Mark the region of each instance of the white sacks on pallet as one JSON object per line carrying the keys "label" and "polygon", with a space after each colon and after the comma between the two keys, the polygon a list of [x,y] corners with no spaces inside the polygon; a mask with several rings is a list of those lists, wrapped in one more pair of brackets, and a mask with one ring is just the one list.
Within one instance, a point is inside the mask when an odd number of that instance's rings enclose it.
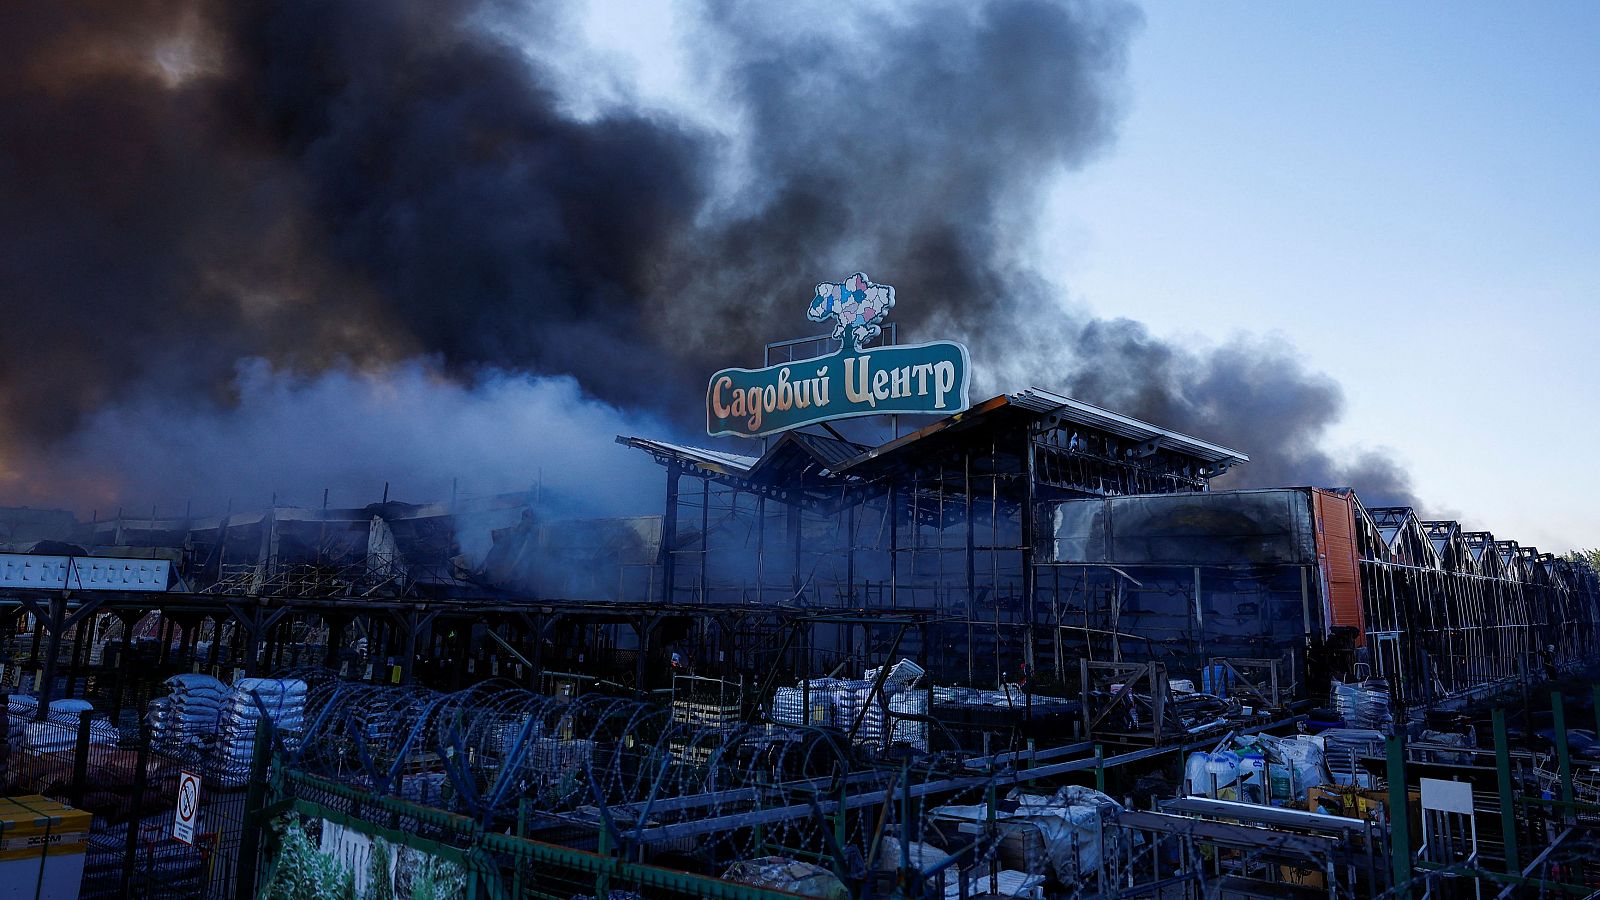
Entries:
{"label": "white sacks on pallet", "polygon": [[307,688],[305,682],[293,679],[246,678],[236,682],[230,698],[223,708],[217,761],[219,778],[225,786],[241,786],[247,779],[254,752],[257,727],[264,713],[284,747],[297,750],[305,725],[304,717]]}
{"label": "white sacks on pallet", "polygon": [[193,673],[176,675],[165,681],[172,693],[166,698],[152,702],[148,718],[150,723],[152,740],[159,746],[177,747],[186,746],[205,746],[215,739],[219,731],[221,711],[230,694],[229,688],[219,680],[209,675]]}

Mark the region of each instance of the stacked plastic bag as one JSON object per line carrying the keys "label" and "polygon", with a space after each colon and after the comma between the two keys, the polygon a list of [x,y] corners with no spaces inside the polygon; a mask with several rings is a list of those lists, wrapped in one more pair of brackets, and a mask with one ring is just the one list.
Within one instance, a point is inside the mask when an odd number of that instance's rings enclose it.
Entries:
{"label": "stacked plastic bag", "polygon": [[1337,683],[1333,684],[1336,708],[1347,728],[1356,729],[1385,730],[1393,723],[1387,689],[1383,687]]}
{"label": "stacked plastic bag", "polygon": [[[891,715],[892,727],[890,743],[905,743],[925,752],[928,748],[928,723],[924,721],[912,721],[896,717]],[[907,690],[892,695],[887,706],[891,714],[896,713],[915,716],[926,716],[928,712],[928,696],[926,692]]]}
{"label": "stacked plastic bag", "polygon": [[1325,765],[1334,784],[1367,788],[1376,787],[1375,775],[1365,771],[1359,762],[1362,757],[1381,756],[1384,750],[1385,736],[1376,729],[1326,729],[1316,736],[1323,742]]}
{"label": "stacked plastic bag", "polygon": [[1285,738],[1257,734],[1233,738],[1229,745],[1210,753],[1198,752],[1190,754],[1185,764],[1185,789],[1188,794],[1269,805],[1280,805],[1296,800],[1306,799],[1309,788],[1331,783],[1324,764],[1324,753],[1319,741],[1308,736]]}
{"label": "stacked plastic bag", "polygon": [[[45,720],[39,721],[33,720],[38,708],[37,698],[26,695],[11,695],[7,710],[11,718],[6,740],[12,748],[24,748],[43,753],[70,752],[75,748],[80,727],[80,717],[83,712],[92,711],[92,703],[77,699],[58,699],[49,704]],[[102,716],[93,718],[90,723],[89,740],[92,745],[117,745],[120,735],[107,719]]]}
{"label": "stacked plastic bag", "polygon": [[219,730],[221,711],[230,694],[229,688],[216,678],[202,674],[179,674],[164,682],[172,694],[151,703],[148,717],[153,742],[163,747],[206,746],[215,740]]}
{"label": "stacked plastic bag", "polygon": [[872,681],[858,680],[840,682],[835,695],[835,726],[847,730],[854,726],[859,718],[861,722],[855,733],[856,743],[876,744],[882,732],[883,717],[880,697],[874,697],[872,704],[868,702],[872,692]]}
{"label": "stacked plastic bag", "polygon": [[882,747],[887,732],[891,743],[905,743],[924,750],[928,747],[926,722],[902,722],[896,715],[926,716],[929,710],[926,691],[915,690],[916,685],[926,672],[912,660],[902,659],[890,667],[878,686],[879,669],[868,670],[864,679],[814,679],[794,687],[780,687],[775,692],[771,713],[772,721],[779,724],[822,726],[848,730],[855,727],[854,742],[867,746]]}
{"label": "stacked plastic bag", "polygon": [[220,737],[218,748],[218,775],[225,786],[241,786],[247,778],[254,753],[257,726],[264,714],[272,724],[275,733],[286,749],[297,749],[305,727],[304,720],[307,686],[303,681],[292,679],[245,678],[236,682],[229,701],[222,707]]}
{"label": "stacked plastic bag", "polygon": [[[1004,804],[997,806],[992,813],[994,821],[1003,831],[1027,829],[1037,833],[1037,842],[1018,842],[1023,846],[1035,847],[1043,852],[1044,859],[1014,859],[1007,863],[1008,849],[1004,844],[999,849],[1000,863],[1014,867],[1025,862],[1036,876],[1044,871],[1039,864],[1045,862],[1060,881],[1068,885],[1078,884],[1091,873],[1100,870],[1105,843],[1116,842],[1118,831],[1106,827],[1121,811],[1121,805],[1105,794],[1084,786],[1061,787],[1052,795],[1037,795],[1018,789],[1009,793]],[[992,810],[987,804],[939,806],[930,811],[930,818],[946,833],[976,834],[986,827]],[[987,879],[977,879],[973,885],[981,891]],[[1039,882],[1034,880],[1027,887],[1036,887]],[[947,882],[947,895],[952,883]]]}
{"label": "stacked plastic bag", "polygon": [[[838,720],[836,704],[841,694],[839,686],[845,682],[830,678],[802,681],[797,687],[779,687],[775,693],[772,714],[773,721],[781,724],[796,725],[835,726]],[[807,713],[808,694],[810,707]]]}
{"label": "stacked plastic bag", "polygon": [[808,897],[822,898],[826,900],[848,900],[850,893],[845,884],[829,870],[814,864],[776,856],[768,856],[755,859],[735,862],[723,874],[723,880],[752,886],[772,888]]}

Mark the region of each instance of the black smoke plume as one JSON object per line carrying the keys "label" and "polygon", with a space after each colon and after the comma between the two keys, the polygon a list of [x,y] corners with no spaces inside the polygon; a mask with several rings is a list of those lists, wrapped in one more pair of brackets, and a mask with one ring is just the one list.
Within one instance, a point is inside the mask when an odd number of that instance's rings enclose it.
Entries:
{"label": "black smoke plume", "polygon": [[[526,486],[531,461],[565,472],[560,444],[592,461],[596,448],[568,439],[576,427],[638,419],[695,422],[705,371],[750,360],[764,340],[797,330],[811,284],[861,268],[900,290],[896,317],[909,336],[965,338],[993,390],[1048,386],[1243,449],[1255,459],[1238,483],[1350,483],[1401,503],[1409,499],[1404,473],[1368,459],[1336,460],[1318,447],[1342,404],[1338,386],[1300,366],[1290,350],[1247,339],[1199,352],[1161,342],[1135,323],[1091,318],[1059,299],[1012,251],[1030,236],[1044,184],[1106,150],[1118,124],[1126,50],[1140,17],[1128,4],[1000,0],[812,10],[734,3],[683,4],[696,78],[712,120],[621,101],[581,116],[565,100],[564,76],[547,60],[582,37],[564,7],[475,0],[127,0],[117,3],[63,2],[0,7],[0,489],[14,500],[107,504],[263,493],[268,478],[305,493],[391,466],[433,487],[467,467],[487,487]],[[550,445],[526,456],[427,447],[491,441],[498,422],[508,438]],[[389,415],[409,416],[405,440],[371,441],[352,434],[351,421],[390,435]],[[567,387],[581,387],[565,404],[507,402]]]}

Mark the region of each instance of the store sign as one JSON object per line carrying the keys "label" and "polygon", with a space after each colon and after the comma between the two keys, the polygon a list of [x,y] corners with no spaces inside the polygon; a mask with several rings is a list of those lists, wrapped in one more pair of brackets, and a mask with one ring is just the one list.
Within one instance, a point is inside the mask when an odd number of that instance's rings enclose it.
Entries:
{"label": "store sign", "polygon": [[866,349],[865,345],[882,333],[881,323],[896,303],[892,286],[874,284],[861,272],[841,282],[817,284],[807,315],[814,322],[834,321],[833,338],[842,341],[839,353],[757,369],[730,368],[718,372],[709,380],[707,400],[707,432],[713,436],[732,435],[758,437],[825,421],[862,416],[904,414],[951,414],[968,406],[968,356],[964,345],[947,341]]}
{"label": "store sign", "polygon": [[149,559],[39,555],[16,553],[0,553],[0,588],[147,591],[167,591],[169,582],[170,562],[164,559]]}

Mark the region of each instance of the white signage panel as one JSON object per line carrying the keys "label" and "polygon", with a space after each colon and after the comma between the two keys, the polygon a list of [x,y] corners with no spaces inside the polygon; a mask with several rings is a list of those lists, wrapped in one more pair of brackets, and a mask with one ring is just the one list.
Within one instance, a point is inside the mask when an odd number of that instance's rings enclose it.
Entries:
{"label": "white signage panel", "polygon": [[62,556],[0,553],[0,588],[24,588],[47,589],[159,591],[168,590],[170,571],[170,560],[109,557]]}
{"label": "white signage panel", "polygon": [[173,831],[173,837],[185,843],[194,844],[194,839],[201,785],[200,776],[184,770],[180,775]]}

